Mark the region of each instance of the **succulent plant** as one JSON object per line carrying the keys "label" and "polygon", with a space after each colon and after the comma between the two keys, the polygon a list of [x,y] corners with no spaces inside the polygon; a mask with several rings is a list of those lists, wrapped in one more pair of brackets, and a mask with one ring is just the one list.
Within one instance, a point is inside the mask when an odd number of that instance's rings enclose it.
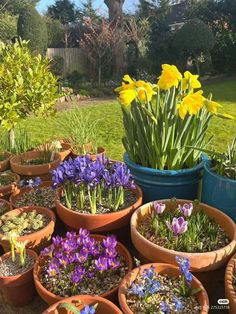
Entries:
{"label": "succulent plant", "polygon": [[36,210],[33,210],[29,212],[25,212],[19,215],[11,217],[4,215],[3,214],[0,218],[0,232],[4,232],[2,233],[7,234],[10,232],[14,232],[18,235],[20,236],[21,235],[28,234],[41,229],[47,224],[47,218],[45,215],[36,213]]}

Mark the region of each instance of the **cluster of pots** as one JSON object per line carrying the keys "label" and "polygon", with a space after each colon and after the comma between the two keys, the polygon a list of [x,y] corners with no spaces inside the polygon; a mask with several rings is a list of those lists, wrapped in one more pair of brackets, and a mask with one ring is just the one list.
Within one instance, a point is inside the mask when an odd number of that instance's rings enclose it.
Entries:
{"label": "cluster of pots", "polygon": [[[189,259],[193,275],[192,288],[202,288],[196,297],[201,307],[201,314],[208,313],[210,308],[208,294],[210,287],[209,282],[215,276],[216,272],[223,268],[228,264],[225,275],[225,292],[229,302],[230,313],[236,313],[236,294],[233,287],[232,281],[234,269],[236,265],[236,229],[234,221],[221,210],[215,209],[219,206],[211,206],[211,202],[206,201],[201,204],[204,212],[218,223],[230,238],[230,243],[226,246],[213,252],[201,253],[193,253],[177,252],[160,246],[149,241],[138,232],[138,225],[143,218],[151,213],[151,201],[156,200],[166,204],[168,210],[171,197],[176,196],[178,204],[183,204],[198,197],[199,182],[202,176],[203,167],[209,167],[209,162],[205,160],[198,166],[190,170],[170,171],[160,171],[146,168],[136,165],[125,155],[125,162],[130,169],[136,184],[134,191],[136,198],[136,202],[128,208],[115,212],[104,214],[85,214],[76,212],[65,207],[60,201],[61,189],[58,190],[55,200],[55,208],[45,208],[36,206],[16,208],[15,201],[21,195],[28,192],[27,188],[16,187],[21,177],[32,177],[39,176],[48,179],[51,170],[55,169],[71,152],[71,147],[65,147],[63,154],[55,154],[55,159],[50,163],[42,165],[21,165],[21,156],[10,156],[6,167],[10,166],[16,177],[15,184],[3,196],[11,193],[10,202],[3,200],[8,208],[6,215],[13,216],[33,210],[48,217],[48,223],[43,229],[21,237],[17,240],[22,241],[27,240],[27,253],[35,259],[34,266],[26,272],[16,276],[0,277],[0,287],[7,302],[17,306],[23,306],[31,302],[36,288],[39,295],[50,307],[43,313],[70,313],[60,308],[60,304],[66,302],[74,304],[80,309],[80,302],[90,305],[99,304],[96,313],[101,314],[123,313],[128,314],[133,313],[128,306],[126,299],[127,285],[134,279],[140,271],[152,264],[155,268],[156,272],[174,277],[179,277],[180,271],[176,266],[175,255]],[[119,254],[123,256],[128,267],[126,275],[118,286],[100,296],[80,295],[64,299],[47,290],[39,280],[39,273],[43,263],[43,259],[39,254],[42,249],[49,246],[51,237],[54,232],[56,221],[60,221],[69,230],[77,230],[84,228],[92,232],[95,239],[101,241],[104,237],[104,233],[116,234],[121,242],[127,243],[130,235],[133,244],[138,253],[143,265],[138,268],[133,268],[133,260],[127,248],[119,242],[117,247]],[[9,258],[10,246],[8,240],[4,239],[4,235],[0,233],[0,244],[6,253],[0,257],[0,265],[3,260]],[[24,154],[24,158],[32,159],[37,157],[38,152],[34,151]],[[50,186],[51,182],[44,182],[44,186]],[[4,172],[3,166],[0,161],[0,170]],[[210,191],[216,187],[210,180],[212,185]],[[208,177],[203,184],[207,185]],[[119,302],[120,307],[114,305]],[[100,154],[105,154],[103,149]]]}

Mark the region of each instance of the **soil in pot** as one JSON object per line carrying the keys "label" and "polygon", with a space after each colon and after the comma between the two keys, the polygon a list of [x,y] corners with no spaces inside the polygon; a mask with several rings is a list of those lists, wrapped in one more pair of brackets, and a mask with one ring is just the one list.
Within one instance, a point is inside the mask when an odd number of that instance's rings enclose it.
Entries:
{"label": "soil in pot", "polygon": [[0,287],[2,291],[5,301],[15,306],[24,306],[30,303],[33,297],[35,290],[33,279],[33,268],[35,261],[37,258],[37,254],[30,250],[26,250],[26,262],[24,266],[20,266],[18,253],[16,256],[15,262],[12,262],[11,253],[7,253],[0,258]]}
{"label": "soil in pot", "polygon": [[0,188],[4,186],[10,185],[14,183],[16,179],[15,178],[15,177],[12,173],[8,172],[3,172],[1,173],[0,174]]}
{"label": "soil in pot", "polygon": [[15,208],[18,208],[26,206],[38,206],[48,208],[54,208],[55,206],[55,192],[50,186],[48,187],[44,186],[46,187],[32,188],[24,188],[24,192],[17,195],[18,194],[15,195],[14,200],[12,199]]}

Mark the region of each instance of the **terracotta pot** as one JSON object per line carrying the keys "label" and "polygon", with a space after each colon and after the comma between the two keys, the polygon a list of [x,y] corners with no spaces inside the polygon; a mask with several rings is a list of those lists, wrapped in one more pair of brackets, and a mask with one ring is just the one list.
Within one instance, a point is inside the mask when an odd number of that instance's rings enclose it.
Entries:
{"label": "terracotta pot", "polygon": [[[43,248],[49,244],[49,241],[54,230],[55,223],[56,217],[55,219],[55,214],[50,210],[46,208],[34,206],[31,207],[24,207],[15,209],[10,211],[5,214],[8,217],[16,216],[24,212],[29,212],[35,210],[36,210],[37,213],[46,215],[49,219],[49,222],[47,226],[40,230],[27,235],[21,236],[17,240],[22,242],[27,240],[28,241],[27,246],[27,248],[31,249],[39,253],[41,250]],[[0,233],[0,243],[2,246],[5,252],[9,251],[10,250],[10,246],[8,240],[3,240],[4,235]]]}
{"label": "terracotta pot", "polygon": [[[12,204],[13,208],[17,208],[16,204],[15,203],[23,194],[27,193],[32,189],[28,187],[17,187],[13,193],[11,195],[9,199],[10,203]],[[40,184],[40,188],[44,188],[51,187],[52,183],[51,181],[43,181],[41,185]],[[34,205],[37,206],[37,204]],[[53,208],[55,207],[54,205]]]}
{"label": "terracotta pot", "polygon": [[72,313],[68,310],[64,308],[59,308],[60,304],[65,303],[69,303],[74,305],[79,309],[83,309],[83,304],[92,306],[93,305],[98,304],[98,306],[96,309],[96,314],[122,314],[121,310],[115,305],[110,301],[104,298],[97,296],[81,295],[80,295],[72,297],[63,299],[63,300],[58,302],[54,304],[49,308],[41,314],[68,314]]}
{"label": "terracotta pot", "polygon": [[[32,299],[35,292],[33,277],[33,265],[29,270],[21,274],[13,276],[5,276],[7,277],[0,276],[0,288],[7,303],[9,303],[15,306],[24,306],[28,304]],[[10,252],[0,257],[0,268],[1,266],[1,262],[11,256]],[[36,261],[38,256],[34,251],[27,250],[27,254],[31,255]]]}
{"label": "terracotta pot", "polygon": [[225,274],[225,295],[226,297],[229,301],[229,313],[231,314],[235,314],[236,312],[236,292],[233,286],[233,282],[232,284],[234,274],[234,270],[236,267],[236,253],[230,260],[227,266]]}
{"label": "terracotta pot", "polygon": [[1,161],[0,162],[0,172],[2,172],[8,170],[10,167],[10,159],[12,155],[12,154],[8,152],[4,152],[3,155],[4,153],[4,157],[5,159]]}
{"label": "terracotta pot", "polygon": [[[175,259],[176,255],[190,259],[191,270],[194,272],[206,272],[218,269],[226,264],[236,249],[236,227],[233,221],[226,215],[220,211],[212,207],[202,203],[200,203],[200,207],[202,207],[204,212],[208,214],[212,218],[219,224],[230,238],[231,242],[226,246],[215,251],[203,253],[189,253],[176,251],[167,249],[151,242],[144,237],[138,232],[137,227],[140,222],[145,216],[150,215],[152,209],[151,206],[152,202],[142,206],[134,212],[131,218],[131,235],[132,241],[137,250],[150,262],[162,262],[170,264],[176,264]],[[160,202],[165,203],[167,210],[171,210],[173,207],[171,200],[160,200]],[[182,200],[178,199],[176,204],[181,204],[188,203],[188,200]]]}
{"label": "terracotta pot", "polygon": [[0,199],[0,203],[3,203],[5,208],[6,208],[6,212],[4,214],[7,212],[12,210],[12,206],[11,203],[4,199]]}
{"label": "terracotta pot", "polygon": [[136,202],[131,206],[125,209],[115,212],[104,214],[86,214],[77,212],[70,209],[66,207],[60,202],[59,197],[57,198],[55,203],[58,215],[65,225],[72,229],[77,230],[82,227],[94,232],[104,232],[113,231],[126,226],[129,225],[130,218],[135,209],[142,205],[142,191],[136,184],[136,189],[133,189],[133,191],[137,197]]}
{"label": "terracotta pot", "polygon": [[[154,264],[156,263],[152,264],[147,264],[143,265],[140,267],[136,268],[126,275],[122,281],[119,287],[118,296],[121,309],[124,314],[134,314],[129,307],[126,301],[127,286],[128,287],[129,287],[131,282],[136,278],[140,270],[143,272],[143,270],[148,268],[152,265],[154,266],[156,271],[161,274],[166,274],[170,276],[171,277],[177,277],[180,275],[180,271],[177,267],[167,264],[162,263]],[[207,294],[204,288],[201,283],[197,278],[193,276],[192,284],[192,288],[200,288],[202,289],[196,296],[200,306],[202,307],[200,314],[207,314],[209,309],[209,302]]]}
{"label": "terracotta pot", "polygon": [[[50,305],[63,300],[63,297],[61,297],[47,290],[41,283],[39,279],[39,274],[43,265],[44,265],[44,258],[40,256],[36,263],[35,262],[34,270],[33,275],[34,273],[34,278],[36,289],[38,293],[43,300]],[[128,272],[131,270],[133,265],[132,258],[129,252],[122,244],[118,242],[117,247],[117,249],[118,253],[124,257],[128,267]],[[110,290],[105,293],[101,294],[100,296],[110,300],[113,301],[117,299],[118,286]],[[91,237],[92,237],[97,241],[102,241],[105,237],[106,236],[92,234]]]}
{"label": "terracotta pot", "polygon": [[61,142],[62,149],[59,153],[58,151],[59,156],[60,154],[61,160],[62,161],[71,153],[72,149],[72,147],[70,143]]}
{"label": "terracotta pot", "polygon": [[[86,154],[94,161],[99,157],[103,157],[101,156],[105,155],[106,152],[104,148],[102,147],[98,147],[97,149],[97,153],[95,154]],[[76,158],[77,157],[81,155],[79,155],[72,150],[71,155],[72,158]]]}
{"label": "terracotta pot", "polygon": [[20,180],[20,176],[18,174],[10,172],[6,172],[14,178],[14,182],[11,184],[4,186],[0,186],[0,197],[6,196],[14,192],[16,188],[16,187]]}
{"label": "terracotta pot", "polygon": [[24,153],[15,156],[10,159],[11,170],[18,174],[25,176],[40,176],[48,174],[53,170],[57,168],[61,161],[61,156],[57,153],[55,153],[55,157],[53,161],[48,163],[37,165],[22,165],[21,162],[23,160],[32,160],[41,158],[42,151],[32,151]]}

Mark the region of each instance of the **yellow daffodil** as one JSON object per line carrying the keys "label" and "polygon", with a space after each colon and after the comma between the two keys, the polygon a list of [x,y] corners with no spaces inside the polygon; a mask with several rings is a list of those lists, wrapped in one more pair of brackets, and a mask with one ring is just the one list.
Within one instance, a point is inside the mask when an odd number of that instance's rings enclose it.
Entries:
{"label": "yellow daffodil", "polygon": [[119,93],[119,98],[121,103],[125,105],[129,105],[133,101],[136,99],[140,101],[140,102],[151,101],[152,98],[154,94],[157,94],[154,90],[154,86],[150,83],[146,82],[142,80],[136,81],[132,79],[128,74],[123,77],[123,81],[121,86],[115,89],[115,91]]}
{"label": "yellow daffodil", "polygon": [[214,114],[218,113],[217,112],[217,108],[219,107],[223,107],[221,105],[216,102],[208,100],[206,100],[205,104],[208,111]]}
{"label": "yellow daffodil", "polygon": [[203,92],[202,90],[199,91],[194,93],[190,93],[186,96],[184,97],[182,101],[177,107],[179,115],[181,119],[184,119],[187,113],[187,112],[191,115],[196,115],[200,109],[204,106],[205,100],[206,100],[204,96],[202,96]]}
{"label": "yellow daffodil", "polygon": [[166,90],[174,86],[177,88],[179,84],[179,82],[182,78],[182,74],[178,71],[177,67],[173,65],[163,64],[162,67],[162,72],[160,77],[159,78],[158,85],[160,88],[161,89]]}
{"label": "yellow daffodil", "polygon": [[201,84],[199,80],[198,81],[199,75],[194,75],[189,72],[190,71],[185,71],[183,80],[182,81],[182,89],[185,90],[189,88],[190,86],[190,89],[194,89],[201,88]]}

